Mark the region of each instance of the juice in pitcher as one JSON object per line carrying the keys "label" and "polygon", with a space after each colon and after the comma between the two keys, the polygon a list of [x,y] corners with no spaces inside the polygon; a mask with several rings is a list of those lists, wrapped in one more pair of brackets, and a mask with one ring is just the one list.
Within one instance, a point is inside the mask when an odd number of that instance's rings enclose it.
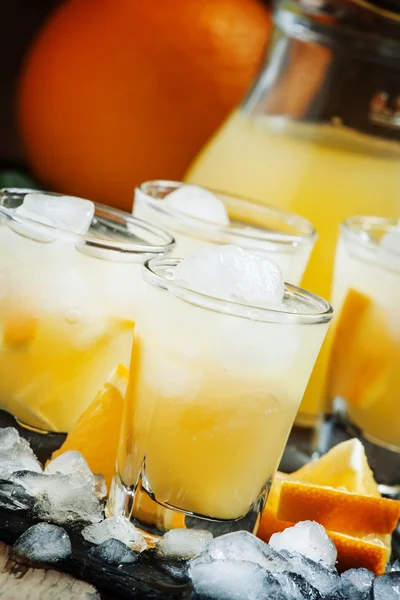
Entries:
{"label": "juice in pitcher", "polygon": [[[293,3],[279,4],[275,16],[276,32],[267,64],[243,105],[236,110],[199,155],[185,176],[187,181],[232,193],[241,194],[258,201],[279,206],[294,211],[312,222],[319,236],[302,283],[305,288],[329,298],[335,247],[339,222],[352,215],[397,216],[400,212],[400,55],[398,15],[366,3],[361,6],[350,1],[331,5],[329,17],[324,14],[324,5],[302,2],[301,9]],[[301,422],[315,420],[324,383],[326,357],[330,353],[326,342],[301,407]]]}

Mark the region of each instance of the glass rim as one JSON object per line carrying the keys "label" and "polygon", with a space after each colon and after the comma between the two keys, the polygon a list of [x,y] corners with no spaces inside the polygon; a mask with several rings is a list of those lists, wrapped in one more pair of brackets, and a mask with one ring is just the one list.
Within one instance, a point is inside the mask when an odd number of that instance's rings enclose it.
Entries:
{"label": "glass rim", "polygon": [[[368,249],[379,249],[380,247],[379,243],[371,237],[364,236],[361,234],[366,233],[373,228],[379,227],[386,232],[398,231],[400,235],[400,218],[390,217],[362,216],[353,216],[348,218],[341,222],[339,231],[354,242]],[[400,253],[392,248],[385,248],[385,252],[393,256],[398,257]],[[389,268],[384,263],[380,263],[382,268]]]}
{"label": "glass rim", "polygon": [[[152,258],[144,262],[143,271],[145,281],[162,290],[171,293],[178,298],[203,309],[257,321],[285,324],[311,325],[330,322],[334,311],[329,302],[311,292],[285,282],[285,293],[294,298],[305,300],[310,304],[321,309],[312,313],[296,313],[289,310],[280,310],[272,308],[265,308],[249,305],[234,301],[226,300],[190,289],[166,277],[165,272],[174,268],[185,259],[179,258]],[[165,274],[162,275],[156,271],[157,267]]]}
{"label": "glass rim", "polygon": [[0,189],[0,215],[14,223],[34,224],[44,231],[53,232],[81,242],[87,247],[96,250],[105,250],[128,254],[162,254],[170,251],[175,245],[175,239],[171,234],[156,226],[140,219],[125,211],[94,202],[94,218],[100,219],[116,227],[130,224],[160,238],[160,244],[130,242],[128,237],[126,242],[120,242],[105,238],[94,236],[89,233],[83,234],[69,231],[56,226],[43,223],[15,213],[8,207],[3,206],[2,202],[7,195],[24,197],[28,193],[59,197],[64,196],[79,197],[66,194],[26,188],[16,188],[6,187]]}
{"label": "glass rim", "polygon": [[[311,245],[315,243],[318,235],[312,223],[305,218],[293,212],[266,204],[235,194],[228,193],[206,186],[199,186],[211,192],[221,199],[232,202],[237,206],[250,206],[258,211],[261,215],[273,217],[284,223],[292,226],[301,232],[297,234],[293,234],[265,229],[262,225],[258,226],[250,224],[242,228],[235,228],[230,225],[221,225],[179,212],[163,205],[163,198],[156,198],[149,193],[150,186],[157,188],[164,188],[168,187],[177,189],[186,183],[172,180],[156,179],[143,182],[135,188],[135,193],[138,191],[145,196],[147,202],[150,207],[171,221],[171,226],[177,223],[183,228],[190,226],[198,230],[200,234],[208,236],[211,241],[222,234],[232,237],[240,238],[247,241],[262,242],[276,245],[280,251],[295,252],[298,247],[307,244]],[[235,242],[239,247],[241,242]]]}

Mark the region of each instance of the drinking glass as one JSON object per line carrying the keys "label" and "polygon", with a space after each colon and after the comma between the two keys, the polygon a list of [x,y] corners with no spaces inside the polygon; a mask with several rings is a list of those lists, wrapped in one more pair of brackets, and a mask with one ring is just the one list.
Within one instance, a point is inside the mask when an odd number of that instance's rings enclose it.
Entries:
{"label": "drinking glass", "polygon": [[[15,416],[23,425],[45,432],[68,432],[102,387],[110,374],[119,363],[128,365],[135,322],[141,303],[142,278],[141,265],[149,257],[162,255],[173,247],[173,238],[168,234],[121,211],[96,204],[93,219],[87,234],[82,235],[37,222],[16,212],[27,194],[38,193],[32,190],[2,189],[0,196],[0,408]],[[59,195],[40,192],[50,199]]]}
{"label": "drinking glass", "polygon": [[275,309],[258,308],[220,299],[185,288],[174,279],[174,272],[181,259],[148,260],[144,267],[146,311],[135,332],[129,381],[115,476],[107,514],[127,516],[149,536],[157,536],[174,527],[191,527],[212,530],[214,534],[241,529],[256,531],[272,478],[280,459],[298,407],[332,315],[332,309],[327,302],[310,293],[286,284],[283,304]]}
{"label": "drinking glass", "polygon": [[398,219],[371,217],[354,217],[346,220],[341,225],[335,263],[332,300],[338,315],[329,336],[331,341],[327,385],[327,400],[333,411],[333,416],[328,417],[321,441],[323,451],[343,437],[359,437],[365,445],[369,462],[375,472],[375,477],[379,483],[395,488],[400,485],[400,418],[398,414],[398,395],[400,387],[400,229]]}
{"label": "drinking glass", "polygon": [[174,254],[183,258],[207,244],[233,244],[257,254],[265,254],[281,268],[285,280],[293,284],[299,284],[309,260],[317,235],[310,222],[294,213],[277,208],[252,202],[241,197],[219,193],[211,190],[225,205],[230,221],[229,226],[223,226],[184,214],[168,206],[165,200],[170,193],[180,188],[184,184],[177,182],[157,180],[143,183],[136,188],[133,214],[137,217],[153,223],[169,231],[174,235],[176,242]]}

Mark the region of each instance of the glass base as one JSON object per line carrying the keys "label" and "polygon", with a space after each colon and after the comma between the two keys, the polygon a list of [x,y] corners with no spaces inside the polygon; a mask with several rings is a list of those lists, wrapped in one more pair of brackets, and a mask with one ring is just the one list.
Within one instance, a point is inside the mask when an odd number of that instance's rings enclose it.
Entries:
{"label": "glass base", "polygon": [[130,519],[133,524],[139,528],[151,547],[164,534],[171,529],[180,528],[208,530],[216,537],[224,534],[243,530],[256,533],[270,488],[272,478],[270,478],[254,504],[246,515],[234,520],[221,520],[183,511],[157,502],[153,495],[147,491],[141,479],[134,492],[129,487],[125,486],[119,475],[116,475],[113,480],[106,509],[106,517],[123,516]]}
{"label": "glass base", "polygon": [[337,412],[330,415],[326,416],[320,430],[318,444],[318,454],[324,454],[331,448],[337,444],[348,439],[357,438],[363,443],[369,464],[379,485],[379,489],[384,496],[392,497],[400,499],[400,450],[396,448],[384,445],[384,443],[369,436],[350,421],[348,415],[343,412]]}

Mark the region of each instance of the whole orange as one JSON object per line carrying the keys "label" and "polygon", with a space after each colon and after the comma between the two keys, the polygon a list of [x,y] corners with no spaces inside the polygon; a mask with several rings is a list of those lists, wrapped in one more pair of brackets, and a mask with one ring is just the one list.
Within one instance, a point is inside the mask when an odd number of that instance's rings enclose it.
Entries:
{"label": "whole orange", "polygon": [[67,0],[52,15],[28,54],[21,78],[18,99],[18,115],[21,134],[27,157],[36,176],[51,189],[81,196],[130,210],[134,186],[141,181],[153,178],[180,179],[193,157],[234,106],[240,101],[255,74],[264,51],[270,29],[270,13],[260,0]]}

